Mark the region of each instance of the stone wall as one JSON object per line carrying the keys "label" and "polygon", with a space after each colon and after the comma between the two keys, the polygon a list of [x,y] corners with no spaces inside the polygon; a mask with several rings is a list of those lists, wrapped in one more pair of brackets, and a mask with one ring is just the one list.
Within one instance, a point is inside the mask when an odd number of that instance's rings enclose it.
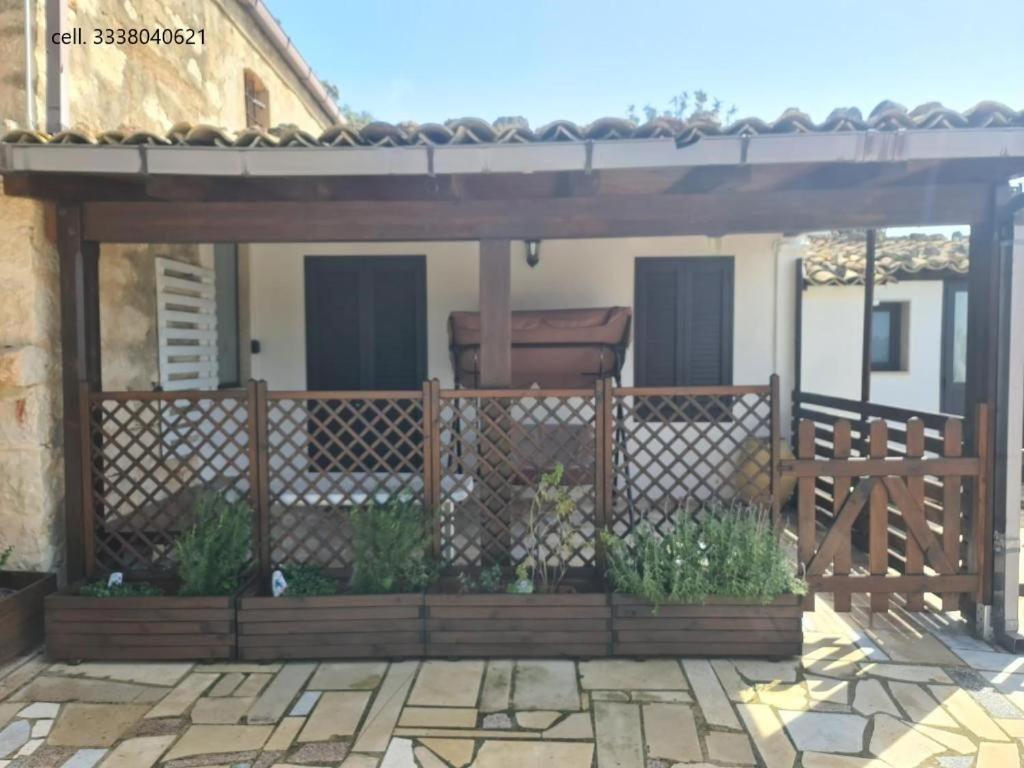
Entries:
{"label": "stone wall", "polygon": [[[270,93],[271,123],[295,124],[316,134],[329,120],[237,0],[71,0],[68,25],[81,27],[87,36],[93,28],[189,27],[206,29],[206,46],[143,45],[111,46],[81,45],[68,50],[69,125],[90,129],[137,128],[163,133],[175,122],[208,123],[234,130],[245,127],[243,69],[255,71]],[[0,546],[15,546],[14,566],[52,569],[61,567],[63,489],[60,416],[59,304],[56,260],[46,205],[0,196]],[[189,246],[115,246],[101,248],[100,270],[102,366],[104,387],[149,389],[158,378],[155,315],[155,255],[197,262],[201,249]],[[26,125],[23,20],[23,0],[0,0],[0,55],[5,63],[0,79],[0,124]],[[45,0],[34,0],[36,116],[40,124],[45,118]]]}

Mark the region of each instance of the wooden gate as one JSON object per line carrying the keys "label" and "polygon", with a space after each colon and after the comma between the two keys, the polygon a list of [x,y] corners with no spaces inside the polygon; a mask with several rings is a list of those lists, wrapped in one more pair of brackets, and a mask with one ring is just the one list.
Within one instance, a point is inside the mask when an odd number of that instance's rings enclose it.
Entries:
{"label": "wooden gate", "polygon": [[[892,593],[905,594],[907,610],[923,611],[926,593],[940,595],[943,610],[957,610],[961,593],[969,593],[981,600],[986,552],[982,545],[987,522],[986,491],[987,406],[978,408],[972,456],[963,456],[962,419],[949,417],[937,437],[925,437],[925,424],[917,417],[892,427],[882,418],[868,422],[861,456],[852,456],[851,422],[843,417],[833,420],[826,436],[820,425],[807,418],[798,421],[796,460],[781,462],[781,472],[797,479],[798,562],[812,593],[832,592],[836,610],[850,611],[852,593],[870,593],[870,611],[887,612]],[[968,554],[961,541],[966,539],[965,523],[978,527],[979,550]],[[816,511],[825,502],[832,506],[821,537],[816,522]],[[854,564],[854,538],[866,543],[867,562]],[[890,539],[896,533],[906,543],[899,558],[893,558]],[[832,458],[820,458],[819,440],[832,443]],[[823,500],[819,480],[831,478],[829,498]],[[971,503],[965,514],[964,499],[967,490]],[[813,597],[805,605],[813,607]]]}

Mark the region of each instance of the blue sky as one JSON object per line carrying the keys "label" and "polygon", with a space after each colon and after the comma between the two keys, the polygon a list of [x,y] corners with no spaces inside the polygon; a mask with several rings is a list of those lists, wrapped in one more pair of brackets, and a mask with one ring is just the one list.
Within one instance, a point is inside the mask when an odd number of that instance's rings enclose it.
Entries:
{"label": "blue sky", "polygon": [[535,127],[560,116],[583,123],[605,115],[623,115],[629,103],[664,105],[677,92],[701,88],[738,107],[738,114],[774,118],[786,107],[797,106],[821,121],[834,106],[859,106],[865,113],[884,97],[911,106],[933,99],[962,110],[982,99],[995,99],[1024,109],[1020,35],[1024,27],[1024,0],[735,0],[731,2],[571,0],[521,0],[483,3],[470,0],[385,0],[377,3],[348,0],[265,0],[316,72],[340,87],[342,100],[383,120],[442,121],[452,117],[522,115]]}

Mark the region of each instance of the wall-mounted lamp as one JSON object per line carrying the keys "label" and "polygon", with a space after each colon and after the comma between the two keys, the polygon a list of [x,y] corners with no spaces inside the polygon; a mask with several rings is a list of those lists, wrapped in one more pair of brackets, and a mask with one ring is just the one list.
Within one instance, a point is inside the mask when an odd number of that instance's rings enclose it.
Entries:
{"label": "wall-mounted lamp", "polygon": [[540,259],[539,249],[540,245],[540,240],[525,240],[526,252],[526,261],[529,267],[533,268],[539,263]]}

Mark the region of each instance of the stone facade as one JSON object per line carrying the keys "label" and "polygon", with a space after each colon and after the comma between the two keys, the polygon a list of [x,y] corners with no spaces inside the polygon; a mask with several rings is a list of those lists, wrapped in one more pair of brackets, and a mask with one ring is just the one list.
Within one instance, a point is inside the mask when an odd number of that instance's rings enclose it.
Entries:
{"label": "stone facade", "polygon": [[[175,122],[208,123],[233,130],[246,127],[243,70],[253,71],[269,91],[271,124],[293,124],[316,133],[332,120],[241,3],[232,0],[79,0],[68,3],[68,27],[81,27],[88,40],[95,28],[203,28],[206,36],[205,46],[145,45],[114,46],[86,44],[69,48],[65,83],[68,93],[70,126],[90,129],[135,128],[164,132]],[[0,503],[0,547],[14,546],[13,567],[53,569],[61,566],[63,481],[61,444],[58,269],[52,234],[52,210],[40,203],[0,196]],[[153,257],[160,255],[196,263],[204,256],[202,247],[103,246],[100,261],[103,386],[110,388],[150,388],[158,378]],[[6,66],[0,82],[0,118],[4,129],[27,123],[23,0],[0,0],[0,51]],[[35,128],[45,120],[46,61],[45,0],[33,0]]]}

